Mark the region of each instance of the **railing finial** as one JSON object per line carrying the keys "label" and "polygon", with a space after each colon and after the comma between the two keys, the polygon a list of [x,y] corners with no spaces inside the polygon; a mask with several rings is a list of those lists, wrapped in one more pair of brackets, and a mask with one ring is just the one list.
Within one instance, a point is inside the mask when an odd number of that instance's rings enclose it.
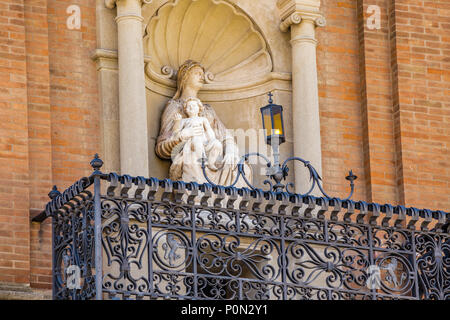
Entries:
{"label": "railing finial", "polygon": [[352,184],[357,178],[357,176],[353,174],[353,171],[351,170],[350,169],[349,174],[346,178],[346,180],[350,181]]}
{"label": "railing finial", "polygon": [[55,198],[61,194],[57,189],[57,187],[55,184],[52,189],[48,194],[49,198],[53,200]]}
{"label": "railing finial", "polygon": [[91,160],[90,164],[92,167],[94,171],[94,174],[100,173],[100,169],[103,165],[103,162],[99,157],[98,153],[96,153],[93,160]]}

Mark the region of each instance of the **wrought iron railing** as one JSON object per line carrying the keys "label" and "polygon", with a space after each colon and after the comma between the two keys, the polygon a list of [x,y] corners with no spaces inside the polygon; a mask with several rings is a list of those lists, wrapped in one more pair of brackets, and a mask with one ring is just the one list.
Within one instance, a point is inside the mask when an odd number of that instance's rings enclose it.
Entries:
{"label": "wrought iron railing", "polygon": [[296,194],[216,186],[104,173],[99,172],[102,161],[96,158],[91,163],[95,171],[91,176],[80,180],[61,194],[54,189],[49,195],[52,199],[35,221],[51,217],[53,228],[53,299],[281,299],[429,299],[450,300],[450,238],[448,233],[449,215],[445,212],[323,197],[303,196]]}

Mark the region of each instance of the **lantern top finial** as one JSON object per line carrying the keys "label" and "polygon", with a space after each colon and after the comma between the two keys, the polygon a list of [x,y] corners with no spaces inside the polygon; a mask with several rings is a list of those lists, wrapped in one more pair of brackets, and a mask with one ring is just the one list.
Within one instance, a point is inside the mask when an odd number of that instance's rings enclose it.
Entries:
{"label": "lantern top finial", "polygon": [[274,103],[273,102],[272,98],[273,96],[272,92],[269,92],[268,94],[269,98],[269,102],[268,100],[269,104],[270,104]]}

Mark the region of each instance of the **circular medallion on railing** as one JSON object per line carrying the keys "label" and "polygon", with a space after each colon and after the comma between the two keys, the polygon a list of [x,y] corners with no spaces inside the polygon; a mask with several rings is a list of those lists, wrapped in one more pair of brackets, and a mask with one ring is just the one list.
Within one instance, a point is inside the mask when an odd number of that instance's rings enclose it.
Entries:
{"label": "circular medallion on railing", "polygon": [[377,259],[376,264],[381,272],[379,273],[380,279],[380,290],[389,294],[407,295],[412,290],[414,283],[412,267],[406,254],[405,256],[398,254],[390,254],[390,255]]}
{"label": "circular medallion on railing", "polygon": [[165,270],[170,269],[170,270],[177,269],[183,269],[190,265],[192,257],[191,254],[191,247],[189,239],[184,233],[174,230],[160,230],[153,238],[153,255],[157,266]]}

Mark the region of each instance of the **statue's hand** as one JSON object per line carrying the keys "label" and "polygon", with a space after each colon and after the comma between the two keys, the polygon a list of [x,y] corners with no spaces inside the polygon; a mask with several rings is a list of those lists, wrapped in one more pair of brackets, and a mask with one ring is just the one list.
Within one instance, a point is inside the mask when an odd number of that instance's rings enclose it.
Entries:
{"label": "statue's hand", "polygon": [[202,127],[198,126],[200,127],[194,127],[186,128],[181,131],[181,138],[184,140],[186,140],[195,136],[198,136],[204,133]]}

